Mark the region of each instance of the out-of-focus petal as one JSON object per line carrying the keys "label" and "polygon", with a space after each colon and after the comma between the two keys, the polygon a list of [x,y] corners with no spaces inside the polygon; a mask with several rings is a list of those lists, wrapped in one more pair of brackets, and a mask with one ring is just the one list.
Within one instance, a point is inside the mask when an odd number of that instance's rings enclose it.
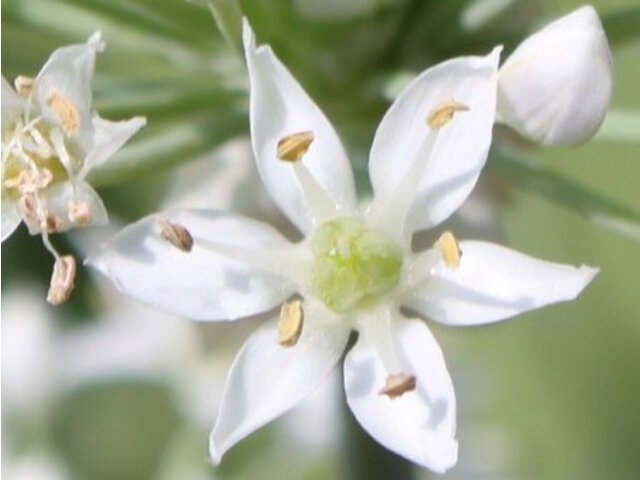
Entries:
{"label": "out-of-focus petal", "polygon": [[1,82],[1,93],[2,97],[1,108],[1,118],[2,130],[4,130],[15,116],[22,112],[25,106],[25,102],[16,92],[6,80],[3,76]]}
{"label": "out-of-focus petal", "polygon": [[326,378],[340,358],[349,336],[349,329],[339,323],[332,326],[322,325],[323,319],[316,316],[328,314],[322,307],[309,311],[305,310],[305,324],[298,342],[289,348],[278,345],[278,327],[276,321],[272,321],[254,333],[246,342],[234,361],[227,380],[217,421],[210,438],[210,454],[217,465],[226,451],[238,442],[268,422],[292,408],[319,386]]}
{"label": "out-of-focus petal", "polygon": [[50,105],[52,95],[56,94],[71,102],[80,116],[80,137],[89,136],[92,128],[92,117],[91,113],[92,93],[91,89],[95,64],[96,53],[104,49],[104,44],[101,39],[100,32],[95,32],[85,44],[78,44],[66,46],[55,50],[40,71],[36,79],[35,92],[43,114],[48,120],[54,123],[58,122],[58,116]]}
{"label": "out-of-focus petal", "polygon": [[1,241],[3,241],[11,235],[19,225],[22,220],[15,202],[9,199],[5,199],[3,198],[1,202]]}
{"label": "out-of-focus petal", "polygon": [[[286,239],[269,226],[234,214],[211,210],[185,210],[147,217],[127,227],[103,246],[99,252],[88,259],[87,263],[105,275],[124,293],[142,302],[166,311],[198,320],[231,320],[260,313],[275,307],[294,292],[294,286],[285,278],[274,273],[266,267],[279,268],[286,261],[295,262],[291,253],[287,259],[281,251],[290,252],[292,248]],[[183,251],[161,235],[160,218],[187,229],[193,241],[192,251]],[[255,262],[261,259],[262,264],[256,267]]]}
{"label": "out-of-focus petal", "polygon": [[424,280],[418,283],[405,304],[425,316],[449,325],[462,326],[490,323],[505,319],[521,313],[555,303],[574,299],[591,281],[598,272],[595,268],[585,266],[577,267],[543,261],[495,244],[477,241],[461,241],[460,246],[462,254],[458,268],[447,267],[443,262],[424,273]]}
{"label": "out-of-focus petal", "polygon": [[356,205],[355,188],[351,168],[341,143],[332,126],[318,107],[274,54],[269,46],[256,47],[254,35],[246,20],[243,31],[245,51],[251,86],[250,111],[252,144],[259,172],[269,193],[279,207],[302,232],[308,232],[315,221],[311,204],[319,202],[318,198],[310,198],[314,193],[303,189],[291,163],[279,160],[276,155],[279,141],[293,134],[304,132],[312,132],[314,139],[301,161],[325,195],[337,208],[338,212],[352,213]]}
{"label": "out-of-focus petal", "polygon": [[[401,230],[408,236],[415,231],[428,228],[448,218],[466,198],[475,184],[486,159],[491,140],[495,113],[497,74],[500,47],[485,57],[461,57],[442,63],[427,70],[414,80],[400,95],[389,109],[378,128],[371,151],[369,169],[375,196],[371,213],[373,221],[384,227],[391,225],[395,231]],[[436,129],[427,120],[449,102],[454,102],[465,111],[457,111],[451,120]]]}
{"label": "out-of-focus petal", "polygon": [[136,132],[146,124],[146,119],[143,117],[134,117],[125,121],[114,122],[105,120],[94,114],[93,119],[94,135],[93,144],[85,159],[82,169],[79,174],[79,178],[84,178],[89,172],[93,168],[103,163],[119,150]]}
{"label": "out-of-focus petal", "polygon": [[[452,383],[439,346],[425,324],[418,320],[396,318],[392,322],[390,347],[381,348],[362,332],[356,344],[346,357],[344,368],[345,372],[344,379],[348,403],[357,420],[374,439],[387,448],[416,463],[437,472],[444,472],[456,463],[458,447],[455,437],[456,419],[456,401]],[[404,393],[394,399],[380,393],[389,375],[402,373],[415,376],[415,389]],[[397,371],[388,371],[388,368],[397,368]],[[384,362],[396,364],[388,367]]]}
{"label": "out-of-focus petal", "polygon": [[575,145],[585,142],[593,136],[603,121],[610,102],[613,81],[612,61],[607,39],[599,18],[593,7],[584,6],[550,24],[526,39],[505,62],[499,73],[498,118],[527,138],[546,145]]}

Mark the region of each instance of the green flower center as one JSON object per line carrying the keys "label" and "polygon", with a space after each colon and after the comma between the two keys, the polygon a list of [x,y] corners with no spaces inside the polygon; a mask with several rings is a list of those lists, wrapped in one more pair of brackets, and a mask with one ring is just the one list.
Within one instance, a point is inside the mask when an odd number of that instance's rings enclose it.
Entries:
{"label": "green flower center", "polygon": [[358,221],[345,218],[324,223],[314,232],[311,243],[314,260],[312,275],[312,287],[316,295],[331,309],[340,313],[345,313],[364,305],[375,301],[381,296],[395,288],[399,280],[402,266],[402,254],[399,248],[385,233],[367,228]]}

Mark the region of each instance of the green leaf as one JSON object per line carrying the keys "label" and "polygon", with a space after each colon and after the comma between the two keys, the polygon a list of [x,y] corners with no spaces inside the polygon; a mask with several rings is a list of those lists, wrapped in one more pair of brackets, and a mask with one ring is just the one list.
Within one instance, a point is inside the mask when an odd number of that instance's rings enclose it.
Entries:
{"label": "green leaf", "polygon": [[243,14],[240,6],[237,0],[207,0],[207,4],[220,31],[227,42],[239,52],[242,52],[242,20]]}
{"label": "green leaf", "polygon": [[503,151],[493,151],[492,164],[515,183],[579,214],[602,227],[626,236],[640,242],[640,212],[632,208],[622,205],[611,199],[574,182],[550,170],[539,164]]}

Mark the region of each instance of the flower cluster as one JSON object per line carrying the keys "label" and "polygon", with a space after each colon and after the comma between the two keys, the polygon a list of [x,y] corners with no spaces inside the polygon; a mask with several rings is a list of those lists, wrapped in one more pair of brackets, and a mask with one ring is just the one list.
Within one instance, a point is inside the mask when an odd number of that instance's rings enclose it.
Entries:
{"label": "flower cluster", "polygon": [[[422,466],[442,473],[457,463],[456,395],[440,349],[423,318],[454,326],[479,325],[495,322],[550,304],[574,299],[596,275],[598,269],[546,262],[488,242],[457,239],[451,231],[442,231],[431,249],[415,252],[411,243],[415,233],[437,227],[460,207],[476,184],[490,147],[497,106],[501,104],[500,119],[528,136],[549,143],[572,143],[586,136],[574,132],[580,122],[563,123],[565,118],[586,115],[587,131],[602,120],[602,105],[610,92],[610,83],[603,84],[601,95],[575,107],[571,97],[548,97],[548,106],[527,107],[538,101],[539,88],[557,88],[548,82],[529,91],[523,75],[537,75],[543,56],[530,54],[542,43],[542,52],[558,33],[553,26],[533,36],[499,69],[500,46],[487,55],[455,58],[424,71],[401,93],[385,115],[375,135],[368,165],[374,197],[367,205],[358,204],[349,161],[331,124],[268,46],[257,46],[250,25],[244,22],[244,45],[251,86],[250,113],[251,137],[256,163],[267,192],[305,238],[295,244],[268,225],[229,212],[212,210],[181,210],[147,217],[124,229],[87,261],[126,294],[161,309],[198,320],[233,320],[280,308],[278,314],[246,341],[230,370],[219,415],[210,439],[210,454],[217,464],[228,449],[258,428],[293,407],[315,389],[339,362],[352,331],[359,335],[344,361],[344,384],[348,405],[363,428],[382,445]],[[573,26],[585,21],[592,31],[594,11],[588,7],[563,20]],[[561,71],[552,80],[570,81],[580,70],[556,60],[550,66]],[[584,55],[577,59],[596,69],[610,73],[609,61]],[[568,128],[567,142],[557,141]],[[542,113],[547,123],[539,127]]]}
{"label": "flower cluster", "polygon": [[32,235],[40,234],[45,245],[56,259],[48,300],[55,305],[65,301],[70,293],[75,272],[75,260],[71,255],[61,256],[49,241],[48,235],[79,227],[107,223],[107,213],[101,199],[86,181],[87,174],[95,167],[105,162],[133,135],[146,123],[145,118],[137,117],[121,122],[106,121],[92,111],[91,86],[96,54],[105,48],[99,31],[90,37],[86,44],[65,46],[54,51],[35,79],[21,75],[15,79],[15,91],[2,77],[2,241],[8,238],[22,221]]}

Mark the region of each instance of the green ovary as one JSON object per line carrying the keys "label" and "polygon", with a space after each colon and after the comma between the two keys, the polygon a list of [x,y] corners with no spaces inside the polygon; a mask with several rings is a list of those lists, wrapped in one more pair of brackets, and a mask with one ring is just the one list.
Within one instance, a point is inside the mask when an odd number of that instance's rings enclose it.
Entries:
{"label": "green ovary", "polygon": [[311,243],[314,260],[312,276],[312,287],[316,295],[331,309],[340,313],[345,313],[376,300],[382,295],[392,290],[398,283],[402,265],[402,252],[385,233],[367,228],[359,222],[351,219],[344,218],[325,223],[314,232]]}

